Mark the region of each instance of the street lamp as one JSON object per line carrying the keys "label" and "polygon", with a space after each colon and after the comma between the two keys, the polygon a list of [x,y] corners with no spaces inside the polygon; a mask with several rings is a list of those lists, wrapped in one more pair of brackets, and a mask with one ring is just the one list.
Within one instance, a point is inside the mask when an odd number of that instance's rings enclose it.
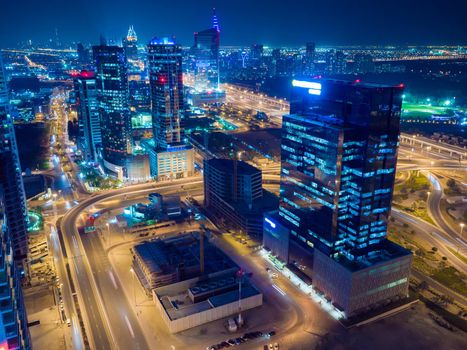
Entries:
{"label": "street lamp", "polygon": [[460,223],[460,229],[461,227],[460,231],[461,239],[462,237],[465,224],[464,223]]}

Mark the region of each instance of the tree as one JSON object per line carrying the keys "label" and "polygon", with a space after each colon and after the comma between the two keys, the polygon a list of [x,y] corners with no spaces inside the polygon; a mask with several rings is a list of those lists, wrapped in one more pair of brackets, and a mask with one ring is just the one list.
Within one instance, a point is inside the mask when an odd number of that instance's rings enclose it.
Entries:
{"label": "tree", "polygon": [[418,286],[418,288],[420,291],[425,290],[427,290],[429,286],[427,282],[426,281],[422,281]]}
{"label": "tree", "polygon": [[454,189],[456,186],[456,181],[454,179],[450,178],[449,180],[448,178],[447,185],[448,187],[452,189]]}

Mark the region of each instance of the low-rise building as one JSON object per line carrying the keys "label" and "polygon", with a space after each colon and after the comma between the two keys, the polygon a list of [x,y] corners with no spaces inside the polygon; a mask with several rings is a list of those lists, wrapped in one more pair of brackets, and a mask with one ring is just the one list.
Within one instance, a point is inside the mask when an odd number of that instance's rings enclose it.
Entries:
{"label": "low-rise building", "polygon": [[152,291],[153,299],[166,325],[171,333],[176,333],[188,329],[239,313],[239,312],[254,308],[262,305],[263,299],[262,293],[257,290],[255,286],[248,281],[242,281],[240,294],[239,282],[232,271],[203,278],[200,277],[158,288]]}
{"label": "low-rise building", "polygon": [[[158,239],[136,245],[131,250],[133,257],[132,267],[141,284],[149,294],[152,289],[164,286],[200,276],[202,268],[200,262],[200,233],[194,232],[165,239]],[[232,273],[238,269],[231,259],[214,246],[205,239],[203,240],[204,250],[204,274],[207,275],[223,271],[230,271]]]}

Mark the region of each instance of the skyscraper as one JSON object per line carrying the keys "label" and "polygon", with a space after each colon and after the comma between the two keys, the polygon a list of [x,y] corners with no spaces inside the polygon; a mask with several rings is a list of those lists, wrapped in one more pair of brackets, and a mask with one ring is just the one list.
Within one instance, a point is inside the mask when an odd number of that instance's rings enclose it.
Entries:
{"label": "skyscraper", "polygon": [[148,54],[149,74],[151,90],[153,128],[154,140],[157,147],[161,148],[165,148],[169,145],[181,143],[184,137],[184,133],[181,124],[181,113],[184,109],[183,90],[182,51],[180,46],[170,39],[165,38],[163,39],[153,39],[148,46]]}
{"label": "skyscraper", "polygon": [[88,65],[90,62],[90,56],[89,49],[85,47],[82,43],[78,43],[77,45],[77,49],[78,59],[79,63],[83,66]]}
{"label": "skyscraper", "polygon": [[[395,176],[399,135],[399,123],[402,99],[402,87],[331,80],[294,81],[290,114],[283,117],[281,180],[281,194],[279,211],[265,219],[265,244],[287,261],[289,240],[304,246],[310,250],[314,247],[313,285],[327,295],[350,315],[378,302],[407,294],[411,254],[386,239]],[[275,233],[280,225],[280,236]]]}
{"label": "skyscraper", "polygon": [[184,108],[182,60],[182,48],[170,38],[153,38],[148,46],[148,59],[151,96],[151,103],[153,130],[153,139],[151,143],[146,143],[151,163],[151,173],[159,179],[186,176],[193,173],[193,150],[186,142],[181,119]]}
{"label": "skyscraper", "polygon": [[195,32],[193,50],[195,58],[195,86],[198,90],[207,89],[214,89],[219,88],[219,57],[220,35],[220,29],[217,17],[214,10],[212,27],[208,29],[197,32]]}
{"label": "skyscraper", "polygon": [[80,126],[79,145],[82,150],[83,150],[86,161],[98,162],[98,157],[99,149],[102,143],[101,128],[101,124],[99,114],[95,74],[91,71],[82,71],[74,80],[74,85],[77,104],[78,116],[78,121]]}
{"label": "skyscraper", "polygon": [[111,173],[122,179],[127,177],[126,168],[125,169],[127,159],[132,150],[131,122],[130,117],[128,84],[126,58],[123,48],[116,46],[101,46],[93,46],[93,55],[96,67],[96,83],[98,106],[102,129],[102,153],[104,168]]}
{"label": "skyscraper", "polygon": [[12,249],[11,242],[12,235],[10,223],[8,221],[6,210],[6,200],[5,193],[1,185],[0,187],[0,297],[0,348],[7,349],[24,350],[31,349],[31,345],[27,318],[21,286],[21,276],[17,268]]}
{"label": "skyscraper", "polygon": [[345,56],[344,52],[332,49],[326,53],[326,65],[325,70],[326,74],[344,74],[346,71],[346,63]]}
{"label": "skyscraper", "polygon": [[313,42],[309,42],[307,43],[306,44],[306,49],[303,61],[303,73],[306,75],[312,75],[314,71],[315,50],[315,43]]}
{"label": "skyscraper", "polygon": [[137,45],[138,41],[138,38],[133,26],[131,25],[129,28],[127,35],[122,41],[126,56],[130,59],[137,59],[138,57],[138,49]]}
{"label": "skyscraper", "polygon": [[375,71],[375,65],[373,61],[373,58],[371,54],[357,53],[354,57],[354,72],[357,73],[363,74],[370,73]]}
{"label": "skyscraper", "polygon": [[0,62],[0,188],[3,192],[4,198],[4,209],[5,215],[8,220],[8,231],[13,250],[13,256],[18,265],[24,267],[28,249],[27,226],[28,216],[20,164],[15,135],[13,121],[9,113],[9,102],[6,81],[1,60]]}

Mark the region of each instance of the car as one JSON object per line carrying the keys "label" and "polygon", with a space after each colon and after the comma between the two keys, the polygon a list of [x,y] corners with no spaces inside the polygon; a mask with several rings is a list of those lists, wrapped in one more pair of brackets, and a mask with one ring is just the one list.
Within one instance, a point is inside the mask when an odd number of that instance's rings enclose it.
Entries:
{"label": "car", "polygon": [[271,337],[277,334],[276,333],[275,331],[272,331],[267,334]]}
{"label": "car", "polygon": [[235,340],[236,339],[231,339],[227,340],[227,343],[232,346],[235,345],[236,345]]}
{"label": "car", "polygon": [[274,350],[279,350],[279,345],[276,341],[276,343],[274,343]]}
{"label": "car", "polygon": [[205,349],[210,350],[220,350],[221,348],[220,344],[214,344],[216,345],[209,346]]}
{"label": "car", "polygon": [[219,344],[220,346],[220,348],[227,348],[231,346],[228,342],[225,341]]}
{"label": "car", "polygon": [[274,344],[269,344],[269,350],[274,350],[273,345]]}

